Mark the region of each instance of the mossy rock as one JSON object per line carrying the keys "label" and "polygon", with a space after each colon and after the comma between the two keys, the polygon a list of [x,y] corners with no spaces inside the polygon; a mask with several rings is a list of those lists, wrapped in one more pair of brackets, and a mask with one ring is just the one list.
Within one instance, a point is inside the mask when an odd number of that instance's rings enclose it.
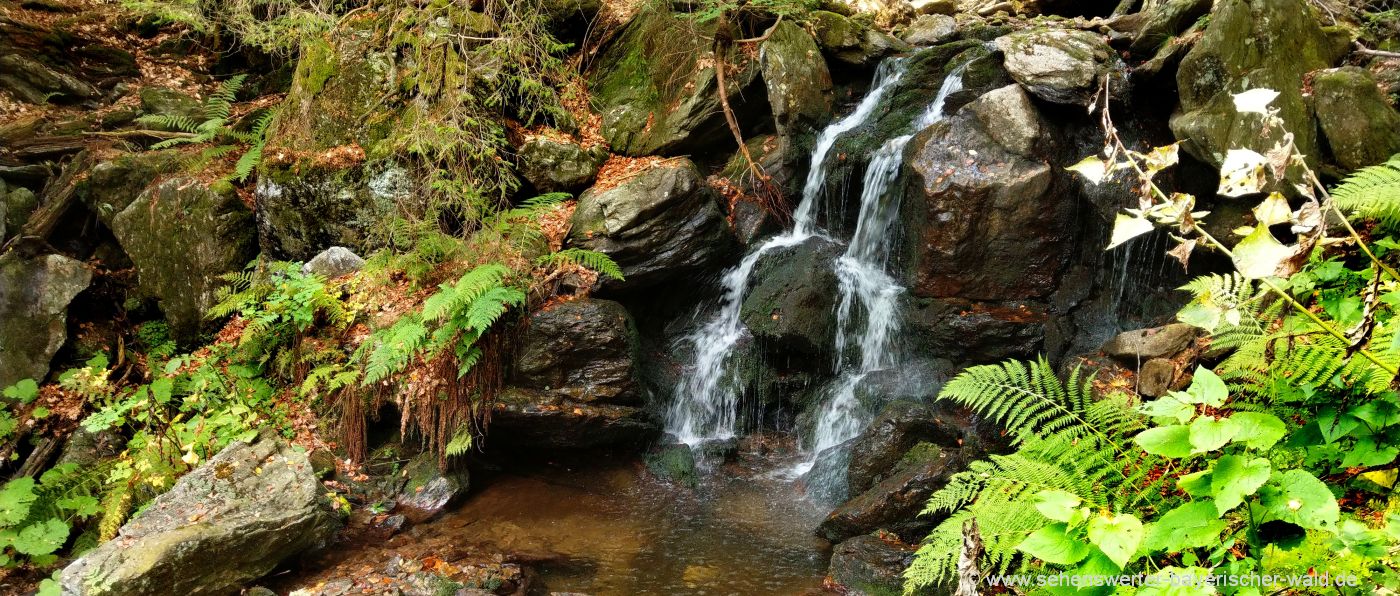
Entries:
{"label": "mossy rock", "polygon": [[1383,162],[1392,155],[1400,152],[1400,116],[1381,93],[1374,80],[1366,70],[1356,67],[1345,67],[1320,73],[1315,77],[1313,85],[1318,121],[1324,138],[1337,165],[1346,170],[1353,170]]}
{"label": "mossy rock", "polygon": [[379,246],[384,222],[396,213],[397,202],[412,197],[418,186],[406,170],[390,161],[364,165],[356,165],[342,169],[328,166],[312,166],[296,169],[266,171],[260,176],[256,191],[258,225],[263,247],[278,257],[304,261],[312,258],[323,249],[333,246],[343,246],[361,254],[367,254]]}
{"label": "mossy rock", "polygon": [[111,228],[120,245],[136,266],[141,293],[158,300],[175,338],[183,344],[191,344],[205,325],[204,312],[216,302],[216,291],[223,286],[220,275],[241,269],[258,253],[253,213],[230,188],[220,189],[193,178],[177,176],[165,180],[149,188],[111,220]]}
{"label": "mossy rock", "polygon": [[1338,43],[1338,37],[1324,30],[1312,9],[1305,0],[1223,0],[1217,1],[1202,37],[1182,60],[1176,74],[1182,110],[1170,122],[1172,131],[1192,156],[1218,167],[1229,149],[1251,149],[1263,154],[1283,139],[1277,128],[1264,131],[1257,115],[1236,113],[1232,95],[1254,88],[1269,88],[1281,94],[1270,106],[1276,108],[1300,152],[1316,165],[1319,142],[1309,97],[1304,91],[1304,81],[1310,72],[1333,66],[1346,52],[1345,46]]}
{"label": "mossy rock", "polygon": [[824,53],[834,60],[853,66],[871,66],[887,55],[910,50],[911,46],[873,27],[869,23],[826,10],[808,12],[806,19],[807,27]]}
{"label": "mossy rock", "polygon": [[793,134],[800,128],[812,129],[825,123],[831,112],[831,75],[817,45],[809,33],[791,22],[781,22],[773,31],[772,35],[760,46],[760,60],[762,73],[774,119],[780,134]]}
{"label": "mossy rock", "polygon": [[690,446],[683,444],[675,444],[662,447],[646,456],[645,465],[652,474],[659,478],[679,485],[692,486],[698,485],[698,474],[696,457]]}
{"label": "mossy rock", "polygon": [[9,251],[0,256],[0,389],[24,379],[33,379],[41,383],[48,374],[51,359],[67,339],[67,307],[74,297],[87,288],[92,274],[81,262],[61,255],[51,254],[29,259],[22,258],[18,251]]}
{"label": "mossy rock", "polygon": [[[729,132],[722,113],[709,40],[713,35],[714,22],[702,23],[653,7],[641,10],[603,50],[588,78],[594,106],[603,115],[602,133],[615,152],[627,155],[675,154],[706,150],[726,139]],[[723,61],[734,70],[725,80],[730,102],[741,121],[754,121],[767,112],[751,109],[762,103],[744,99],[764,96],[750,88],[758,81],[758,62],[744,52],[732,49]]]}

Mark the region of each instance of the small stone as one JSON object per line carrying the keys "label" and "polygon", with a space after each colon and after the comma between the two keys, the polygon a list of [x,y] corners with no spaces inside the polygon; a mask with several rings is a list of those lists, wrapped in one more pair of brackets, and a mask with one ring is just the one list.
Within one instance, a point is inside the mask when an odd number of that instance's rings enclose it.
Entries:
{"label": "small stone", "polygon": [[1169,392],[1176,373],[1176,366],[1171,360],[1164,358],[1154,358],[1144,363],[1138,371],[1137,392],[1145,397],[1159,397]]}
{"label": "small stone", "polygon": [[302,274],[316,274],[328,279],[333,279],[359,271],[365,265],[365,260],[346,247],[334,246],[319,253],[303,265]]}
{"label": "small stone", "polygon": [[1187,324],[1175,323],[1160,327],[1122,332],[1105,343],[1102,349],[1107,355],[1131,364],[1157,358],[1169,357],[1187,348],[1195,338],[1197,334],[1196,328]]}
{"label": "small stone", "polygon": [[915,13],[919,15],[953,15],[957,13],[958,8],[958,4],[957,0],[912,0],[909,4]]}

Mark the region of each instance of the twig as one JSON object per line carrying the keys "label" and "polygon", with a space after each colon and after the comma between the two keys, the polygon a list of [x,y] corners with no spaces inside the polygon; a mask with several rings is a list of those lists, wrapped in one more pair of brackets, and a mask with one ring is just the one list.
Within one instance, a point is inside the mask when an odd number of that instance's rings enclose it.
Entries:
{"label": "twig", "polygon": [[1365,55],[1389,58],[1400,58],[1400,53],[1380,50],[1375,50],[1367,48],[1359,41],[1354,41],[1355,52]]}

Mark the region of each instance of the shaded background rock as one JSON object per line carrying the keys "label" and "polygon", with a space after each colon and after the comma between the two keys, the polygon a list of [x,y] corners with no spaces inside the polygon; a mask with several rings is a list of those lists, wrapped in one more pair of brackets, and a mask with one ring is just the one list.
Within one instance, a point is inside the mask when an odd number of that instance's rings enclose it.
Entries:
{"label": "shaded background rock", "polygon": [[32,379],[40,383],[48,376],[51,359],[67,339],[67,316],[69,303],[90,284],[92,274],[81,262],[64,256],[51,254],[27,259],[17,252],[10,251],[0,256],[0,389],[24,379]]}

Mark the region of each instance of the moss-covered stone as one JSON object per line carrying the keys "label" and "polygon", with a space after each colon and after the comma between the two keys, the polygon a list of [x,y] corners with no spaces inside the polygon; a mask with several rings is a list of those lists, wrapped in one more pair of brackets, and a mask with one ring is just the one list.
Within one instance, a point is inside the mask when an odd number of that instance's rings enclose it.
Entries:
{"label": "moss-covered stone", "polygon": [[698,482],[697,462],[693,450],[686,444],[675,444],[662,447],[646,456],[645,461],[648,470],[657,477],[673,483],[689,486],[695,486]]}
{"label": "moss-covered stone", "polygon": [[830,117],[832,80],[825,61],[810,34],[795,24],[782,21],[760,48],[760,60],[762,73],[774,119],[780,134],[793,134],[800,128],[810,129],[821,125]]}
{"label": "moss-covered stone", "polygon": [[1337,165],[1346,170],[1352,170],[1382,162],[1400,151],[1400,116],[1381,93],[1374,80],[1366,70],[1356,67],[1347,67],[1318,73],[1313,82],[1316,112],[1323,136]]}
{"label": "moss-covered stone", "polygon": [[608,152],[601,146],[584,147],[575,142],[547,137],[536,137],[525,142],[519,149],[520,173],[539,193],[560,192],[578,193],[591,184],[608,156]]}
{"label": "moss-covered stone", "polygon": [[1038,28],[1015,33],[996,39],[996,47],[1005,54],[1005,67],[1012,77],[1034,95],[1051,102],[1087,105],[1098,89],[1104,75],[1122,71],[1121,61],[1099,34],[1086,31],[1051,28]]}
{"label": "moss-covered stone", "polygon": [[1303,0],[1221,0],[1215,3],[1208,27],[1191,51],[1183,58],[1176,74],[1182,110],[1170,121],[1172,131],[1190,153],[1204,162],[1219,166],[1229,149],[1252,149],[1263,154],[1283,138],[1280,130],[1263,131],[1257,115],[1239,114],[1234,110],[1232,95],[1253,88],[1269,88],[1281,94],[1270,106],[1277,108],[1286,128],[1293,134],[1297,148],[1311,161],[1317,161],[1319,143],[1311,105],[1303,88],[1307,73],[1334,65],[1344,51],[1321,26],[1310,5]]}
{"label": "moss-covered stone", "polygon": [[333,37],[310,41],[301,52],[290,90],[268,134],[268,147],[264,154],[273,157],[271,164],[289,164],[313,157],[326,149],[355,143],[369,150],[392,133],[399,114],[397,109],[384,103],[385,96],[396,89],[392,57],[376,37],[373,19],[349,20]]}
{"label": "moss-covered stone", "polygon": [[141,89],[139,93],[142,111],[146,114],[163,116],[188,118],[197,121],[203,117],[203,106],[198,100],[178,90],[166,87],[150,86]]}
{"label": "moss-covered stone", "polygon": [[232,191],[219,192],[197,179],[186,177],[171,177],[149,188],[127,207],[112,217],[111,228],[122,248],[136,265],[141,293],[158,300],[175,337],[184,344],[194,341],[203,327],[205,311],[216,302],[216,290],[222,285],[219,275],[240,270],[257,254],[253,214]]}
{"label": "moss-covered stone", "polygon": [[[713,149],[713,143],[722,143],[730,134],[722,114],[710,45],[715,22],[702,23],[675,15],[666,10],[653,7],[642,10],[602,51],[588,80],[595,108],[602,114],[602,133],[615,152],[628,155],[674,154]],[[742,120],[752,120],[760,115],[747,109],[760,104],[745,98],[763,96],[750,87],[758,80],[758,62],[744,52],[732,49],[723,61],[731,67],[725,80],[731,106]]]}

